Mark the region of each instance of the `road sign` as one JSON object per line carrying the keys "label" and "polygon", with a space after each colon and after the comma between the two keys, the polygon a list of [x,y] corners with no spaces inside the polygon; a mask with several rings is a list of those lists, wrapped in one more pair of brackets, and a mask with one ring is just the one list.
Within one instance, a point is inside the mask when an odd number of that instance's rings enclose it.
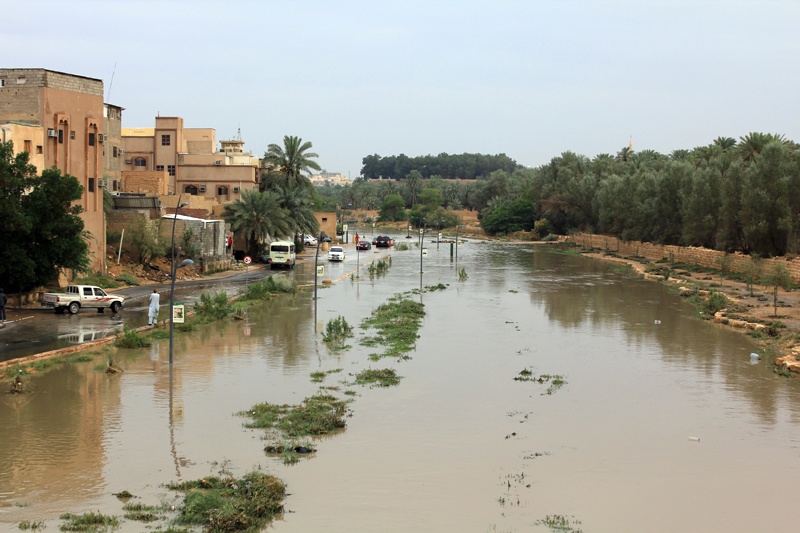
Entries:
{"label": "road sign", "polygon": [[320,275],[324,275],[324,265],[318,265],[317,268],[317,274]]}
{"label": "road sign", "polygon": [[252,263],[252,258],[249,256],[244,256],[243,260],[244,264],[248,265]]}
{"label": "road sign", "polygon": [[342,228],[343,232],[347,232],[348,230],[348,225],[346,224],[344,224]]}
{"label": "road sign", "polygon": [[181,302],[175,302],[173,305],[173,313],[172,322],[177,324],[184,323],[185,311],[185,304]]}

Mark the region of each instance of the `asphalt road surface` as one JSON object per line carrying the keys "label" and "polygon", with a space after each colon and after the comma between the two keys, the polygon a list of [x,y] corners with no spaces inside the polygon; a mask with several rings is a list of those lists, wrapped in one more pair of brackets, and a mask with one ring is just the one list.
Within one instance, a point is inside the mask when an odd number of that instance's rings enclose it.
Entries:
{"label": "asphalt road surface", "polygon": [[[112,292],[125,296],[125,302],[122,310],[116,314],[106,310],[102,313],[87,309],[75,315],[55,313],[52,308],[10,309],[8,322],[0,330],[0,361],[7,361],[76,344],[80,344],[115,334],[126,327],[136,328],[146,325],[150,293],[157,287],[161,295],[160,320],[168,319],[170,286],[166,283],[124,288]],[[255,265],[242,272],[188,281],[176,281],[174,301],[191,305],[200,297],[201,292],[215,292],[224,290],[231,297],[243,291],[246,283],[252,283],[274,273],[262,265]],[[294,276],[294,271],[287,271],[287,275]]]}

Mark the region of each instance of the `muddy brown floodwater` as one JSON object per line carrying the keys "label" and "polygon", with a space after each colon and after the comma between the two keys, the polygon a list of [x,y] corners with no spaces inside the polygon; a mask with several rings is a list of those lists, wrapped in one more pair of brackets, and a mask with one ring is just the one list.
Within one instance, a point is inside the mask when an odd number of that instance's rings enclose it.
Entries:
{"label": "muddy brown floodwater", "polygon": [[[34,394],[1,396],[0,413],[0,529],[11,531],[21,520],[40,521],[56,531],[60,513],[97,511],[122,517],[122,505],[112,494],[127,489],[143,503],[178,502],[162,485],[217,474],[223,466],[237,476],[259,467],[287,482],[286,512],[267,528],[275,532],[550,531],[540,520],[558,514],[585,532],[710,532],[797,531],[793,514],[800,471],[800,382],[775,376],[763,361],[752,365],[749,355],[757,348],[744,336],[692,318],[692,308],[661,285],[631,277],[608,263],[523,245],[470,242],[459,249],[459,264],[469,276],[460,283],[446,245],[426,244],[423,285],[448,284],[448,289],[420,294],[427,313],[410,360],[368,359],[377,349],[358,344],[370,332],[358,327],[350,349],[332,354],[320,339],[325,322],[342,314],[355,327],[390,296],[419,288],[420,253],[416,250],[390,253],[394,264],[381,279],[343,280],[319,291],[318,330],[315,334],[313,302],[305,295],[275,299],[249,311],[248,322],[222,322],[190,335],[178,334],[171,381],[166,342],[116,358],[125,374],[110,376],[94,370],[95,363],[62,365],[33,379]],[[317,453],[290,466],[264,454],[261,430],[246,429],[236,413],[260,402],[297,404],[320,388],[308,375],[338,368],[321,385],[356,391],[346,430],[316,440]],[[353,374],[368,368],[394,368],[403,379],[397,387],[375,388],[352,386]],[[523,371],[562,376],[567,383],[547,395],[548,383],[514,380]],[[326,265],[325,277],[338,278],[357,266],[354,252],[343,265]],[[119,531],[143,531],[146,525],[125,520]],[[361,254],[360,264],[378,255]]]}

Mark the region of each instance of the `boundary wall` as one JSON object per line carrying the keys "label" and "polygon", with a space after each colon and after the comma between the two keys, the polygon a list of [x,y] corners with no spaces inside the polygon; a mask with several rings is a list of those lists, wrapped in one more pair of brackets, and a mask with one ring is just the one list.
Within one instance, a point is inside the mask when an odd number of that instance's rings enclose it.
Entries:
{"label": "boundary wall", "polygon": [[[687,247],[672,245],[662,245],[638,241],[627,241],[611,236],[583,233],[568,235],[565,241],[587,249],[594,249],[631,257],[642,257],[654,262],[661,260],[668,260],[672,262],[692,264],[715,269],[720,269],[720,258],[729,257],[730,264],[727,268],[730,272],[745,273],[752,262],[751,256],[739,252],[730,253],[699,247]],[[784,265],[795,283],[800,283],[800,258],[779,257],[761,259],[762,275],[766,273],[777,264]]]}

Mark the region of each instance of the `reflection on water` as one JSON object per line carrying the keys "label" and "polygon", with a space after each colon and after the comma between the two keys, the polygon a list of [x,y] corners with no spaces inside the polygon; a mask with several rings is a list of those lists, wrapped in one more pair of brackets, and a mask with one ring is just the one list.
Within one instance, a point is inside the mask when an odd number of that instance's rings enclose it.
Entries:
{"label": "reflection on water", "polygon": [[[628,276],[602,261],[544,252],[530,246],[471,243],[460,248],[458,266],[467,269],[469,280],[460,283],[448,248],[427,247],[422,285],[448,284],[447,290],[420,294],[427,312],[412,359],[371,361],[359,341],[374,334],[359,324],[388,297],[420,287],[419,250],[392,253],[393,264],[384,278],[346,280],[319,291],[318,332],[314,335],[314,305],[308,294],[277,298],[248,310],[245,321],[221,322],[175,339],[175,364],[170,372],[166,340],[142,351],[119,351],[114,359],[126,372],[109,376],[94,368],[96,363],[66,365],[34,378],[35,394],[0,399],[0,524],[7,529],[22,520],[44,520],[55,529],[60,512],[97,510],[121,516],[121,505],[111,493],[127,489],[149,504],[174,498],[162,484],[219,473],[222,463],[238,475],[257,467],[274,473],[289,483],[288,513],[270,527],[279,531],[548,531],[534,523],[548,514],[575,516],[585,531],[794,531],[778,510],[790,508],[799,462],[800,414],[797,383],[775,377],[763,363],[751,365],[748,354],[756,349],[745,337],[694,319],[686,303],[659,285]],[[357,392],[346,431],[317,440],[318,454],[291,467],[263,453],[263,433],[244,429],[236,413],[259,402],[297,404],[318,390],[309,373],[337,369],[322,385]],[[320,341],[325,322],[340,315],[356,328],[351,350],[333,353]],[[353,375],[364,368],[394,368],[404,378],[398,387],[375,389],[353,386]],[[564,376],[568,384],[550,396],[538,383],[513,381],[522,369]],[[143,526],[126,522],[122,531],[141,531]]]}

